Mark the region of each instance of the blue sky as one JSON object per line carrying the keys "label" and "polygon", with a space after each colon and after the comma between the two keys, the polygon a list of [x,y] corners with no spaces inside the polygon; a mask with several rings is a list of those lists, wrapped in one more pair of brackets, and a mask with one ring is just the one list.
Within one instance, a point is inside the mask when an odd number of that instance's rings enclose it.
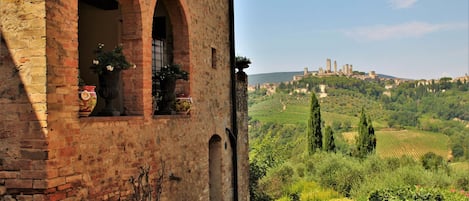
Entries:
{"label": "blue sky", "polygon": [[252,62],[251,67],[245,71],[250,74],[277,72],[302,71],[306,66],[311,70],[316,70],[320,67],[325,68],[327,58],[337,61],[339,69],[343,64],[352,64],[355,70],[367,72],[374,69],[377,73],[392,75],[405,78],[424,79],[439,78],[445,76],[458,77],[469,72],[469,0],[291,0],[235,0],[235,19],[236,55],[249,57]]}

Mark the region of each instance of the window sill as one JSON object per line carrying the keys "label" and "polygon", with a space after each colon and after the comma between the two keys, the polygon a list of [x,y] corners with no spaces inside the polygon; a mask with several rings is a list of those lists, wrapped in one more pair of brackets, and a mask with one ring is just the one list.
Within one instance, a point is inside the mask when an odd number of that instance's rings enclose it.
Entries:
{"label": "window sill", "polygon": [[113,122],[124,121],[128,121],[132,120],[133,121],[138,120],[142,120],[145,118],[142,116],[90,116],[88,117],[80,117],[79,120],[81,122],[87,123],[100,122]]}
{"label": "window sill", "polygon": [[182,114],[176,114],[174,115],[154,115],[153,118],[156,119],[181,119],[183,118],[184,119],[192,117],[190,116],[192,115]]}

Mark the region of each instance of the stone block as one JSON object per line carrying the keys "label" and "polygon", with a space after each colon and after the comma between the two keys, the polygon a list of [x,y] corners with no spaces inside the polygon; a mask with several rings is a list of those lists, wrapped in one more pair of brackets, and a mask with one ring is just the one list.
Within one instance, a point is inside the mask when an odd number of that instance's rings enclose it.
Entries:
{"label": "stone block", "polygon": [[7,191],[5,186],[0,186],[0,196],[1,196],[5,195]]}
{"label": "stone block", "polygon": [[0,178],[5,179],[13,179],[17,178],[17,177],[19,173],[16,171],[0,171]]}
{"label": "stone block", "polygon": [[46,196],[42,194],[37,194],[33,195],[33,201],[45,201]]}
{"label": "stone block", "polygon": [[47,200],[53,201],[57,201],[66,199],[66,193],[64,192],[55,192],[55,193],[47,195],[48,200],[47,198]]}
{"label": "stone block", "polygon": [[16,198],[17,201],[33,201],[33,196],[31,195],[17,195]]}
{"label": "stone block", "polygon": [[46,174],[45,170],[21,170],[19,176],[20,174],[20,179],[44,179],[46,178]]}
{"label": "stone block", "polygon": [[46,180],[33,180],[33,189],[45,189],[47,188],[47,184]]}
{"label": "stone block", "polygon": [[32,150],[27,149],[23,149],[22,151],[21,149],[21,154],[24,159],[39,160],[46,160],[48,157],[48,151],[44,150],[36,150],[32,149]]}
{"label": "stone block", "polygon": [[65,177],[59,177],[55,178],[49,179],[47,181],[47,188],[51,188],[56,187],[62,185],[66,183],[65,181]]}
{"label": "stone block", "polygon": [[58,186],[57,189],[59,191],[61,191],[72,188],[73,187],[71,183],[66,183],[66,184]]}
{"label": "stone block", "polygon": [[78,183],[82,181],[83,179],[83,177],[80,173],[79,175],[75,175],[69,176],[66,177],[66,182],[69,183]]}
{"label": "stone block", "polygon": [[7,179],[6,178],[5,183],[6,188],[11,189],[9,188],[27,189],[31,189],[33,186],[33,180],[29,179]]}

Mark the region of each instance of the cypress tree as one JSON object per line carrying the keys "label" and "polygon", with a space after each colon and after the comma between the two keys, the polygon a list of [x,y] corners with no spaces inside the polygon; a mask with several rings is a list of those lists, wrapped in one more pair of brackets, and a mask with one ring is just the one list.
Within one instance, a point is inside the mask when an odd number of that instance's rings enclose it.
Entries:
{"label": "cypress tree", "polygon": [[371,118],[367,117],[365,113],[364,108],[362,108],[360,119],[358,126],[358,135],[356,143],[357,155],[358,157],[363,158],[369,154],[374,152],[374,151],[376,147],[376,138],[372,124]]}
{"label": "cypress tree", "polygon": [[368,128],[366,117],[363,106],[362,108],[360,118],[358,126],[358,135],[356,143],[357,155],[358,157],[362,157],[366,156],[367,136]]}
{"label": "cypress tree", "polygon": [[309,154],[314,154],[317,150],[321,150],[322,148],[322,141],[321,124],[321,120],[320,107],[319,102],[314,92],[312,92],[311,97],[310,108],[310,112],[309,119],[307,124],[308,148]]}
{"label": "cypress tree", "polygon": [[336,149],[334,138],[334,134],[331,127],[329,126],[327,126],[325,130],[324,139],[324,150],[327,152],[335,152],[335,147]]}
{"label": "cypress tree", "polygon": [[368,153],[374,153],[374,152],[376,148],[376,138],[374,129],[372,123],[371,117],[368,116],[368,145],[367,149]]}

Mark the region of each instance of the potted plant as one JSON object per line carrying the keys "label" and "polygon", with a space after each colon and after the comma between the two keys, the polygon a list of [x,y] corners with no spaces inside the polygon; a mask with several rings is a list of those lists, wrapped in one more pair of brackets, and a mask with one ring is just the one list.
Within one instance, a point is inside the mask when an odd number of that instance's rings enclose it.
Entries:
{"label": "potted plant", "polygon": [[176,82],[178,79],[187,80],[189,79],[189,73],[181,69],[180,65],[176,64],[170,64],[162,67],[160,71],[156,73],[156,79],[160,82],[161,96],[158,103],[158,107],[157,114],[167,115],[175,113],[175,102],[176,98],[175,91]]}
{"label": "potted plant", "polygon": [[91,68],[93,72],[97,74],[99,78],[99,84],[98,93],[105,101],[105,106],[98,114],[102,116],[119,116],[121,112],[114,109],[112,102],[119,95],[120,91],[121,75],[121,71],[131,68],[136,68],[136,65],[128,62],[123,53],[123,46],[121,45],[116,46],[115,48],[109,51],[104,51],[104,44],[98,43],[96,50],[94,52],[96,57],[93,59]]}
{"label": "potted plant", "polygon": [[238,70],[237,76],[237,80],[245,82],[247,81],[247,76],[245,72],[243,71],[245,68],[249,68],[249,66],[251,63],[250,59],[246,57],[242,56],[236,56],[235,61],[235,68],[239,69]]}

